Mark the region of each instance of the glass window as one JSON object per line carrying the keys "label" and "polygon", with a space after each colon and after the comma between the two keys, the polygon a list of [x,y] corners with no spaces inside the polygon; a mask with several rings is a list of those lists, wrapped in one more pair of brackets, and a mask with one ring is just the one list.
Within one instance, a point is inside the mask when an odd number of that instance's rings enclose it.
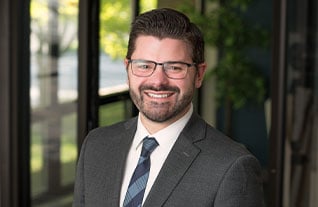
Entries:
{"label": "glass window", "polygon": [[[127,46],[129,27],[132,15],[131,4],[129,0],[101,0],[100,7],[100,64],[99,71],[100,75],[99,80],[99,96],[105,96],[111,94],[119,93],[127,90],[126,79],[126,73],[123,61],[124,59]],[[117,101],[117,102],[101,106],[99,109],[99,125],[109,125],[115,122],[125,119],[125,106],[124,101]]]}
{"label": "glass window", "polygon": [[78,0],[31,0],[31,42],[30,46],[31,56],[31,86],[30,90],[31,108],[31,159],[30,163],[31,167],[31,198],[32,206],[71,206],[75,173],[75,168],[77,156],[77,141],[76,137],[77,109],[77,36]]}
{"label": "glass window", "polygon": [[[100,123],[101,126],[110,125],[118,122],[125,119],[125,108],[126,106],[124,101],[120,101],[104,105],[100,107],[99,113]],[[110,112],[112,113],[107,113]]]}
{"label": "glass window", "polygon": [[318,25],[318,17],[317,13],[318,5],[316,1],[306,1],[306,3],[299,1],[295,2],[288,2],[288,28],[286,32],[287,36],[286,55],[287,53],[285,108],[286,132],[284,145],[284,174],[283,187],[284,193],[283,206],[301,206],[305,207],[316,206],[318,201],[317,193],[318,191],[318,173],[317,169],[318,163],[318,153],[317,155],[318,144],[317,140],[318,136],[318,132],[317,128],[318,124],[318,47],[317,43]]}
{"label": "glass window", "polygon": [[131,12],[131,4],[129,0],[101,0],[100,19],[100,45],[101,49],[100,56],[100,89],[99,94],[102,95],[108,94],[113,92],[110,88],[116,86],[125,85],[126,80],[125,67],[124,69],[123,59],[125,55],[127,44],[129,28],[132,13]]}

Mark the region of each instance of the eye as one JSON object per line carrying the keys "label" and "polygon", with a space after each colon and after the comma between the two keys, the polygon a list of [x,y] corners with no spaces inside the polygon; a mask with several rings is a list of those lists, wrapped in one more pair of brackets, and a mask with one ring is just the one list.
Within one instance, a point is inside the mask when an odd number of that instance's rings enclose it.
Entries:
{"label": "eye", "polygon": [[183,71],[185,67],[186,66],[181,63],[169,63],[168,65],[167,63],[165,69],[170,72],[177,73]]}
{"label": "eye", "polygon": [[146,62],[136,62],[134,65],[134,67],[140,70],[148,70],[152,69],[153,65],[153,64],[149,62],[150,63]]}

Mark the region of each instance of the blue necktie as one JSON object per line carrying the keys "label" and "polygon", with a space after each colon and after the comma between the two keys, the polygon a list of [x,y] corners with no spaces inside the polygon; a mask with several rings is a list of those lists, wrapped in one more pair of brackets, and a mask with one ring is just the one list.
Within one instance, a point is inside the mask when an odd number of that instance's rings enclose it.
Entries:
{"label": "blue necktie", "polygon": [[143,144],[141,154],[136,168],[130,181],[126,195],[124,201],[123,207],[141,207],[147,182],[148,181],[150,166],[150,155],[153,150],[158,146],[158,144],[155,138],[147,137],[143,139]]}

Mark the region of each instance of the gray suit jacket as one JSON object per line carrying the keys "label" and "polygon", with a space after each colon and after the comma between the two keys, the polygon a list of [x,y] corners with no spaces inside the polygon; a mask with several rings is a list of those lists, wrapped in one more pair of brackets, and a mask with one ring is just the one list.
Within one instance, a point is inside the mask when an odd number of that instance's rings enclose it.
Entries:
{"label": "gray suit jacket", "polygon": [[[258,161],[241,145],[228,138],[210,126],[197,115],[193,114],[186,126],[181,133],[166,160],[155,182],[144,203],[144,207],[223,207],[259,207],[264,206],[263,199],[263,193],[260,167]],[[137,118],[128,121],[116,124],[112,126],[99,128],[90,132],[83,144],[78,164],[74,194],[74,207],[119,207],[120,193],[126,157],[137,127]]]}

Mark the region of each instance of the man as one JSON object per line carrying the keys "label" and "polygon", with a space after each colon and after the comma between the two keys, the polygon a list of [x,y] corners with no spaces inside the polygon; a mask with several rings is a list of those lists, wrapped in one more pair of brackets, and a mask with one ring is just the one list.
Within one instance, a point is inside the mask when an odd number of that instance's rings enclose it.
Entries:
{"label": "man", "polygon": [[132,25],[125,62],[131,98],[139,110],[139,116],[126,121],[107,127],[101,127],[90,132],[83,144],[78,164],[74,198],[74,206],[113,207],[123,206],[166,207],[234,207],[258,207],[263,206],[263,195],[260,166],[257,160],[244,147],[228,138],[209,125],[193,111],[192,101],[195,90],[201,86],[206,68],[204,60],[204,42],[200,30],[183,14],[171,9],[157,9],[138,16]]}

